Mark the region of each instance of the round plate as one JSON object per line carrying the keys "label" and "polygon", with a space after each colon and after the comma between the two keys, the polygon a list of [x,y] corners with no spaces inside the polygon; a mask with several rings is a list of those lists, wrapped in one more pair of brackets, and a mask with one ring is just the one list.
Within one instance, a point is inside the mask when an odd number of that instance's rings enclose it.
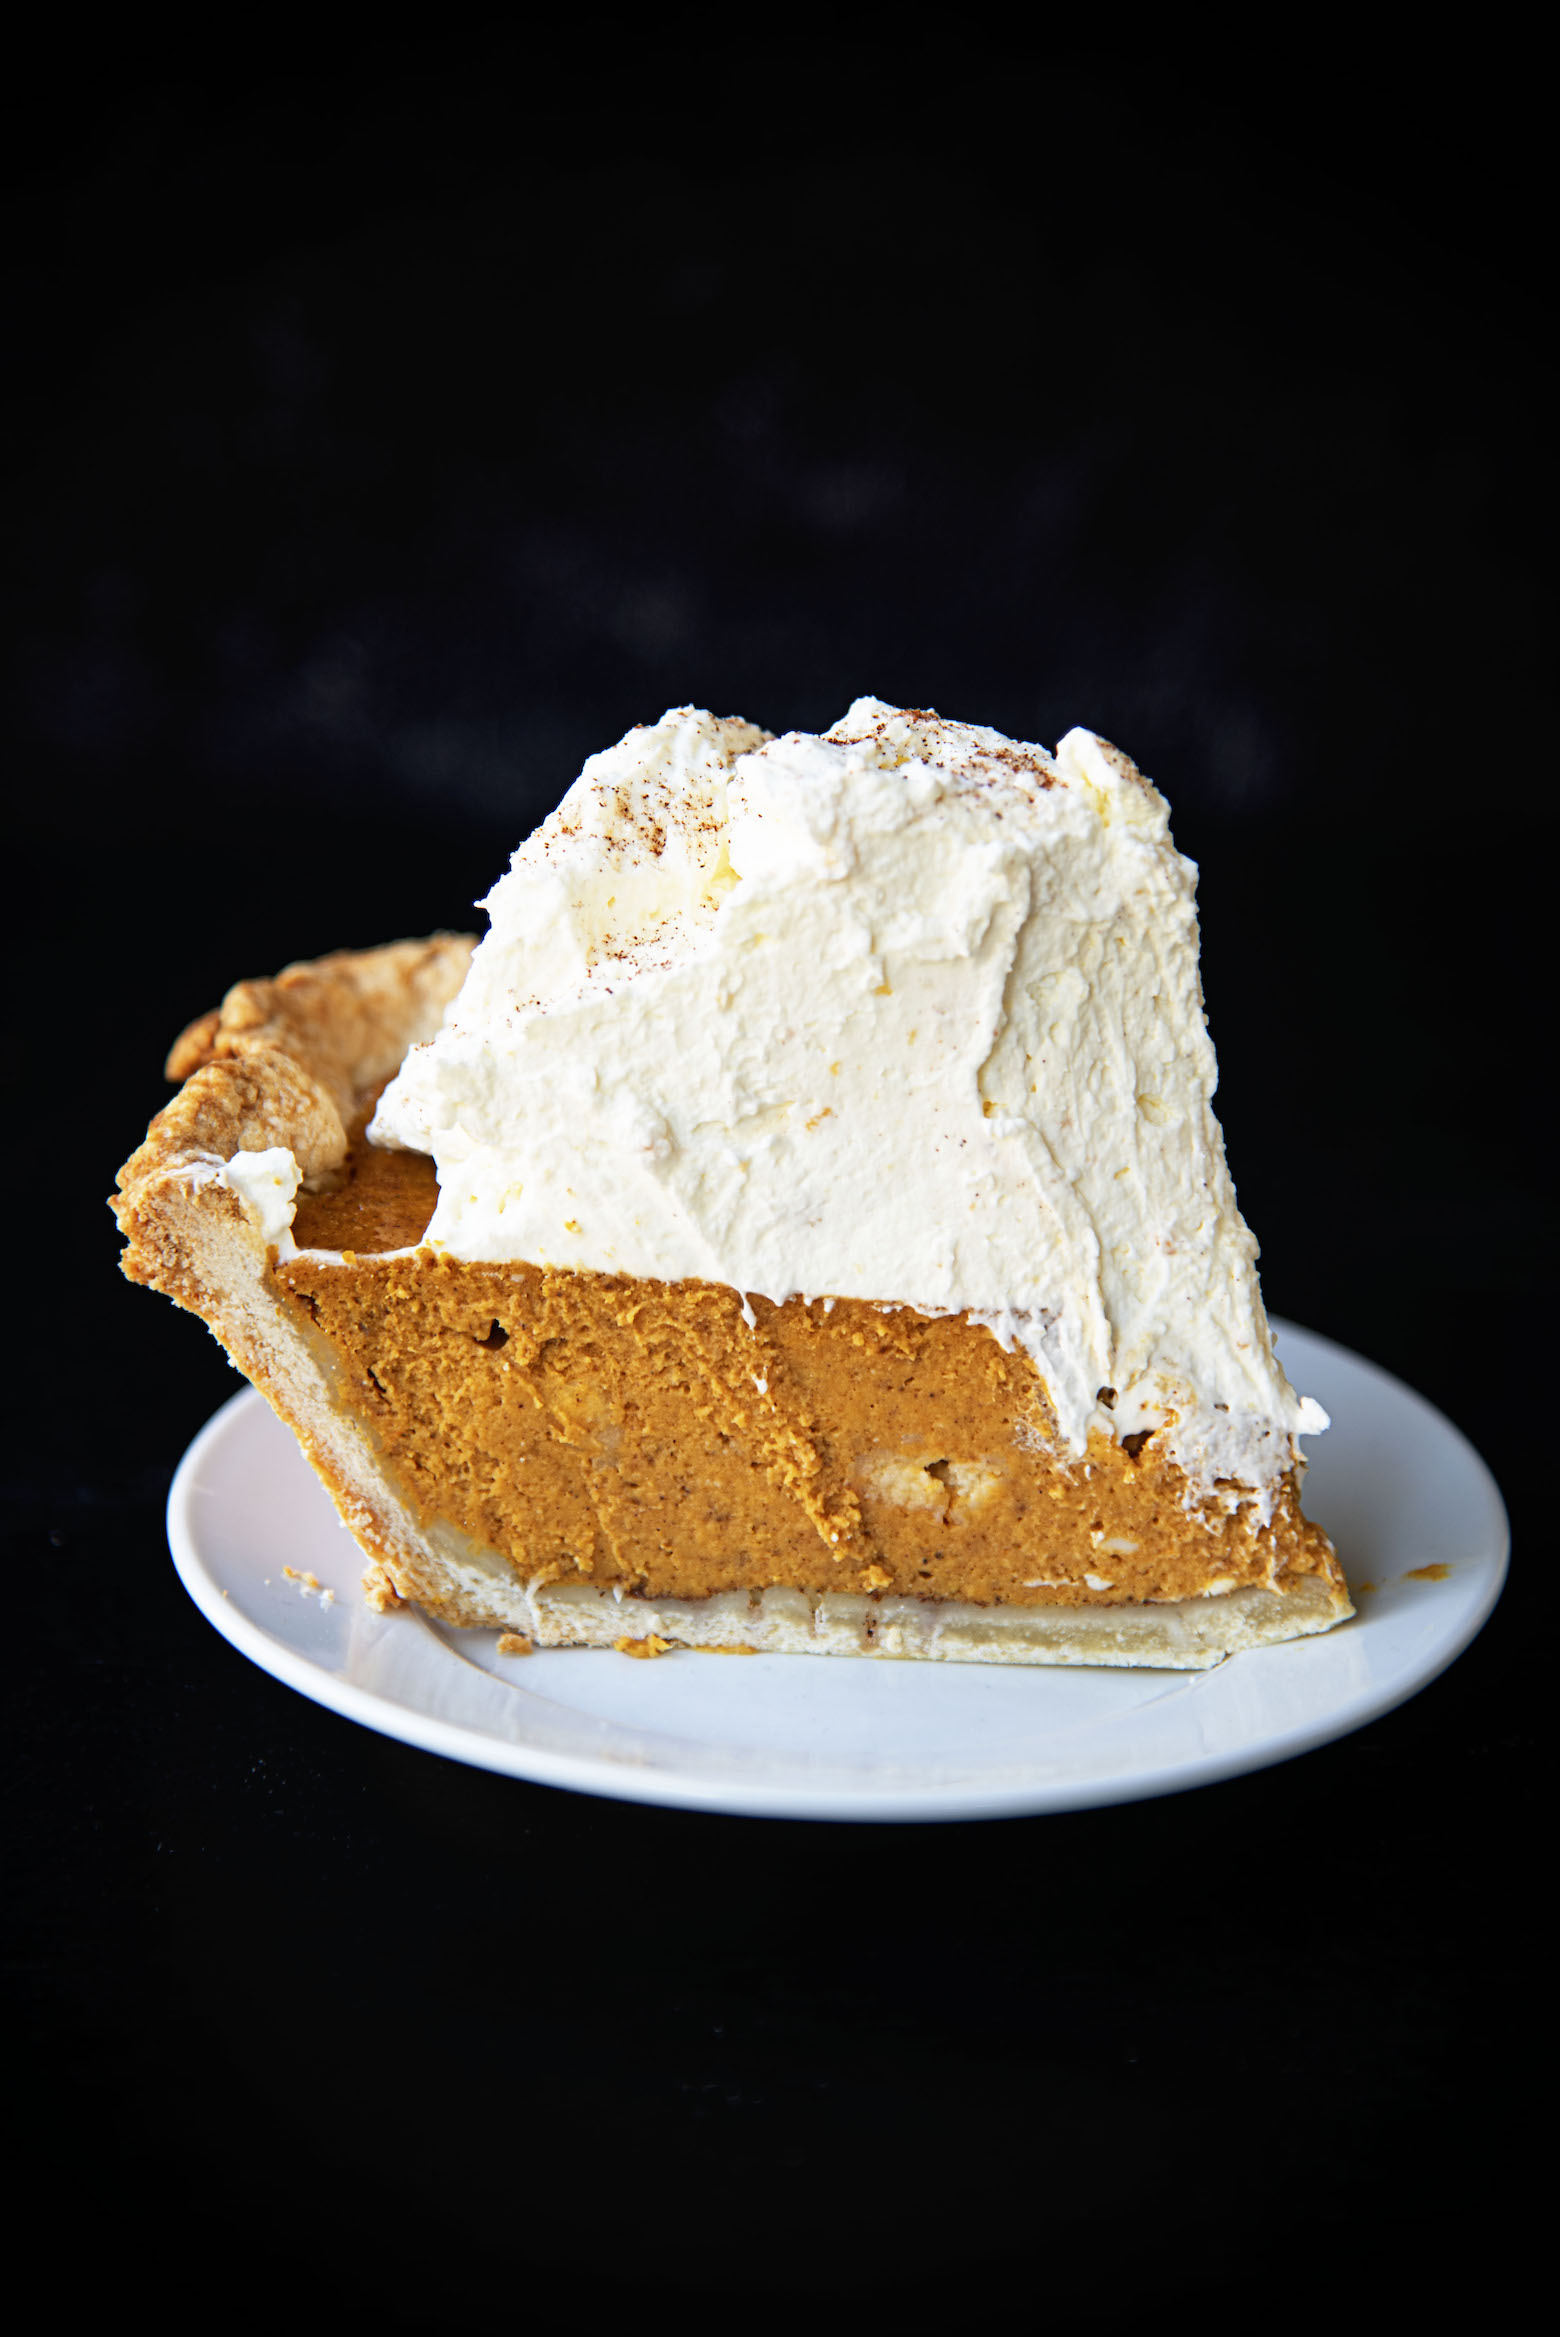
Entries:
{"label": "round plate", "polygon": [[497,1633],[440,1627],[411,1609],[379,1616],[358,1595],[361,1556],[292,1438],[255,1391],[240,1393],[209,1422],[185,1454],[170,1492],[167,1529],[178,1573],[201,1611],[245,1656],[318,1703],[402,1741],[491,1770],[596,1794],[728,1813],[851,1820],[927,1820],[1031,1814],[1125,1801],[1208,1783],[1288,1758],[1354,1730],[1415,1693],[1466,1648],[1493,1608],[1504,1578],[1509,1536],[1500,1493],[1475,1451],[1443,1416],[1399,1381],[1326,1339],[1276,1323],[1280,1351],[1293,1382],[1322,1401],[1335,1425],[1315,1446],[1305,1506],[1335,1537],[1360,1613],[1324,1637],[1242,1653],[1210,1672],[1015,1667],[790,1655],[728,1658],[682,1651],[648,1662],[597,1649],[500,1656]]}

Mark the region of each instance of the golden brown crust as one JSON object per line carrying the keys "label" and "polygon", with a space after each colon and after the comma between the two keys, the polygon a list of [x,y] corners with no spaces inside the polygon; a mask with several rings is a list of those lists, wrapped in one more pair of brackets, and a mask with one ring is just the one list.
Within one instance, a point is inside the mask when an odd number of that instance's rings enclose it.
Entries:
{"label": "golden brown crust", "polygon": [[285,968],[277,977],[244,980],[230,988],[221,1006],[190,1024],[171,1049],[165,1069],[170,1080],[183,1081],[208,1064],[266,1054],[288,1056],[329,1094],[343,1120],[350,1123],[369,1093],[383,1086],[399,1068],[409,1045],[433,1032],[464,977],[474,944],[474,937],[444,934],[360,952],[342,952]]}
{"label": "golden brown crust", "polygon": [[[1100,1439],[1077,1464],[1056,1451],[1042,1385],[1026,1356],[1005,1354],[980,1326],[846,1301],[747,1309],[726,1288],[453,1262],[416,1249],[433,1196],[429,1165],[362,1148],[364,1113],[409,1046],[430,1035],[463,977],[472,943],[447,936],[292,967],[273,981],[242,983],[182,1036],[169,1059],[185,1083],[121,1173],[116,1209],[127,1240],[124,1270],[201,1315],[295,1433],[370,1561],[365,1591],[376,1606],[412,1599],[452,1622],[514,1627],[542,1644],[634,1641],[952,1656],[972,1660],[1206,1665],[1234,1647],[1326,1628],[1351,1611],[1332,1549],[1285,1481],[1270,1529],[1238,1508],[1196,1512],[1169,1464]],[[302,1255],[279,1260],[223,1171],[234,1152],[288,1147],[317,1197],[300,1205]]]}
{"label": "golden brown crust", "polygon": [[168,1054],[167,1075],[184,1083],[170,1104],[153,1119],[145,1140],[118,1174],[121,1227],[155,1180],[195,1165],[227,1161],[235,1152],[284,1146],[293,1152],[306,1186],[326,1178],[346,1161],[349,1138],[368,1101],[400,1065],[409,1047],[432,1035],[463,978],[475,940],[466,936],[441,935],[290,967],[273,979],[240,982],[220,1007],[189,1025]]}
{"label": "golden brown crust", "polygon": [[384,1469],[371,1427],[340,1403],[339,1372],[322,1342],[300,1335],[274,1281],[274,1260],[243,1200],[226,1182],[222,1166],[236,1152],[290,1148],[305,1179],[322,1181],[339,1172],[347,1154],[349,1127],[409,1047],[430,1037],[462,980],[474,942],[444,935],[361,953],[343,953],[265,982],[239,984],[217,1015],[204,1017],[179,1040],[169,1061],[194,1067],[121,1171],[112,1205],[127,1243],[121,1266],[128,1278],[158,1289],[205,1321],[235,1362],[293,1431],[370,1562],[365,1588],[372,1604],[391,1607],[407,1595],[436,1603],[447,1588],[446,1570],[415,1514]]}

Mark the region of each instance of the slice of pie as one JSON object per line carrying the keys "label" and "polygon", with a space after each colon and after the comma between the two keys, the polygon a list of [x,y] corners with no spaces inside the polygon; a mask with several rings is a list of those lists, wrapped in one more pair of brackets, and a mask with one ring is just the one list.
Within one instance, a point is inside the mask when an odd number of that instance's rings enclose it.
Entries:
{"label": "slice of pie", "polygon": [[1173,849],[1164,799],[1115,748],[1076,730],[1051,754],[990,731],[862,699],[828,734],[776,737],[684,707],[595,758],[489,897],[490,931],[332,957],[239,987],[177,1042],[167,1068],[183,1085],[119,1176],[125,1271],[199,1314],[295,1433],[368,1558],[367,1595],[548,1645],[689,1646],[1201,1669],[1244,1647],[1324,1631],[1353,1612],[1331,1543],[1299,1510],[1300,1435],[1327,1425],[1278,1367],[1211,1100],[1216,1076],[1199,987],[1193,869]]}

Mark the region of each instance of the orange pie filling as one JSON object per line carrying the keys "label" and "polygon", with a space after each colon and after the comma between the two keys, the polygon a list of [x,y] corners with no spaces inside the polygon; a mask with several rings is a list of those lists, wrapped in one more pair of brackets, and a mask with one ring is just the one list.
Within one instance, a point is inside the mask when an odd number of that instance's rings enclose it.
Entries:
{"label": "orange pie filling", "polygon": [[1147,1436],[1125,1446],[1097,1434],[1077,1460],[1060,1448],[1040,1376],[1023,1350],[1004,1351],[984,1325],[851,1299],[767,1302],[714,1283],[644,1281],[586,1271],[462,1262],[419,1245],[437,1198],[433,1164],[421,1155],[376,1150],[357,1136],[336,1191],[299,1197],[293,1236],[301,1254],[272,1263],[278,1293],[331,1381],[334,1400],[369,1427],[386,1468],[414,1510],[508,1560],[528,1587],[564,1581],[657,1599],[783,1588],[1030,1607],[1176,1601],[1249,1587],[1289,1590],[1309,1575],[1343,1588],[1328,1537],[1301,1515],[1293,1472],[1283,1479],[1266,1526],[1233,1486],[1220,1503],[1187,1507],[1185,1478]]}

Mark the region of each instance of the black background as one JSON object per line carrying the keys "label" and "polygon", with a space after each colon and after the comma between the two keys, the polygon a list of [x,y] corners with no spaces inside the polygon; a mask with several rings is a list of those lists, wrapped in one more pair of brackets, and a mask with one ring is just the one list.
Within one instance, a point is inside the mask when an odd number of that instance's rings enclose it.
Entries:
{"label": "black background", "polygon": [[[195,2309],[204,2242],[228,2251],[228,2326],[324,2307],[344,2326],[705,2289],[728,2311],[829,2289],[967,2307],[1011,2281],[1068,2327],[1115,2327],[1187,2303],[1277,2327],[1498,2287],[1527,2228],[1513,2128],[1531,2080],[1539,1601],[1520,1570],[1549,1430],[1523,1379],[1542,1321],[1548,1004],[1526,961],[1552,921],[1548,546],[1533,230],[1539,167],[1520,57],[1476,87],[1463,59],[1030,57],[935,32],[692,67],[584,21],[568,70],[510,46],[257,57],[231,71],[95,50],[24,81],[12,151],[11,611],[12,1283],[28,1372],[9,1409],[14,1794],[28,1843],[17,1929],[28,2158],[78,2225],[75,2289]],[[168,1565],[160,1509],[180,1450],[234,1383],[200,1327],[119,1281],[104,1193],[155,1106],[167,1042],[236,977],[330,948],[459,924],[589,751],[680,700],[816,728],[865,690],[1050,742],[1076,721],[1115,737],[1161,782],[1197,861],[1222,1117],[1271,1306],[1370,1354],[1438,1401],[1490,1458],[1512,1505],[1519,1574],[1483,1638],[1408,1709],[1286,1768],[1174,1800],[981,1828],[806,1828],[623,1808],[470,1773],[352,1728],[252,1670],[195,1615]]]}

